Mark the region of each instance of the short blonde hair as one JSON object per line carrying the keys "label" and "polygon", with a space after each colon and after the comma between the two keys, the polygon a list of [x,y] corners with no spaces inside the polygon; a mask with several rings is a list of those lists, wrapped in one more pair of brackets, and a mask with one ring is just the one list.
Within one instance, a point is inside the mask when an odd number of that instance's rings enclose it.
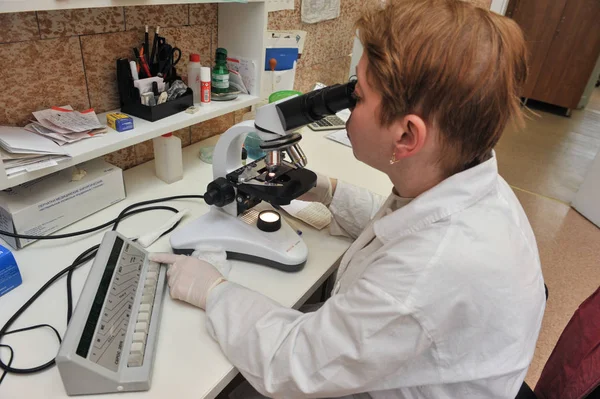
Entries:
{"label": "short blonde hair", "polygon": [[382,94],[383,99],[379,117],[381,125],[388,126],[396,119],[413,112],[439,129],[445,154],[443,158],[450,168],[461,170],[472,163],[483,159],[496,144],[511,117],[523,123],[519,94],[527,76],[526,47],[521,29],[510,19],[460,0],[388,0],[387,4],[366,11],[356,24],[368,63],[369,83]]}

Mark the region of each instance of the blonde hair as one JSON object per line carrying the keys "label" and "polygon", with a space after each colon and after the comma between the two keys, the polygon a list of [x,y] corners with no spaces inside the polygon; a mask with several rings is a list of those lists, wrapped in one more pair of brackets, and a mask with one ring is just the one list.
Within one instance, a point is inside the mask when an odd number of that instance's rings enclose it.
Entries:
{"label": "blonde hair", "polygon": [[438,127],[445,152],[444,159],[450,168],[462,170],[469,164],[482,160],[496,144],[511,117],[523,123],[519,94],[527,76],[526,49],[522,31],[514,21],[460,0],[388,0],[387,4],[366,11],[356,24],[368,63],[369,82],[383,97],[379,116],[381,125],[387,126],[400,117],[412,113],[419,115],[429,124]]}

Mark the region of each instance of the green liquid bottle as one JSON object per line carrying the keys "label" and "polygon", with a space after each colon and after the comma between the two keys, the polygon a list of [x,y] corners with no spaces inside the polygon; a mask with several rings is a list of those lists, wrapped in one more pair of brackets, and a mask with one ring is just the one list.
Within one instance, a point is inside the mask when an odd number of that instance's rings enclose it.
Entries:
{"label": "green liquid bottle", "polygon": [[215,65],[212,70],[212,92],[217,93],[227,93],[229,90],[229,72],[227,66],[227,50],[223,48],[217,48],[216,53],[216,61]]}

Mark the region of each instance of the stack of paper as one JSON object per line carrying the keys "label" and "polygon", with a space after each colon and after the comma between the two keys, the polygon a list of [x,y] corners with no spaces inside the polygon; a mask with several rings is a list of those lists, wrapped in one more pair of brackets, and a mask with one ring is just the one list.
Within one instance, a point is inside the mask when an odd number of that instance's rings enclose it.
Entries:
{"label": "stack of paper", "polygon": [[18,127],[0,126],[0,156],[4,165],[7,175],[12,175],[22,172],[28,172],[48,167],[55,166],[59,162],[70,158],[69,154],[52,140]]}
{"label": "stack of paper", "polygon": [[45,136],[60,145],[68,144],[106,132],[106,127],[100,123],[93,109],[81,112],[75,111],[69,105],[61,107],[54,107],[45,110],[32,112],[36,120],[25,126],[26,130]]}

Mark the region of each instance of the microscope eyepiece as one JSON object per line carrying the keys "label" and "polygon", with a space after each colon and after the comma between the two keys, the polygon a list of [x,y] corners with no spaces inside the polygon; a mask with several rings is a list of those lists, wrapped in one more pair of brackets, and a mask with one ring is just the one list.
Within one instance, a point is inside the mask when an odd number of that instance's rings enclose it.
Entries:
{"label": "microscope eyepiece", "polygon": [[342,85],[338,84],[330,86],[295,97],[280,103],[276,105],[277,111],[284,128],[287,131],[301,127],[347,108],[353,108],[357,102],[353,92],[357,81],[353,80]]}

